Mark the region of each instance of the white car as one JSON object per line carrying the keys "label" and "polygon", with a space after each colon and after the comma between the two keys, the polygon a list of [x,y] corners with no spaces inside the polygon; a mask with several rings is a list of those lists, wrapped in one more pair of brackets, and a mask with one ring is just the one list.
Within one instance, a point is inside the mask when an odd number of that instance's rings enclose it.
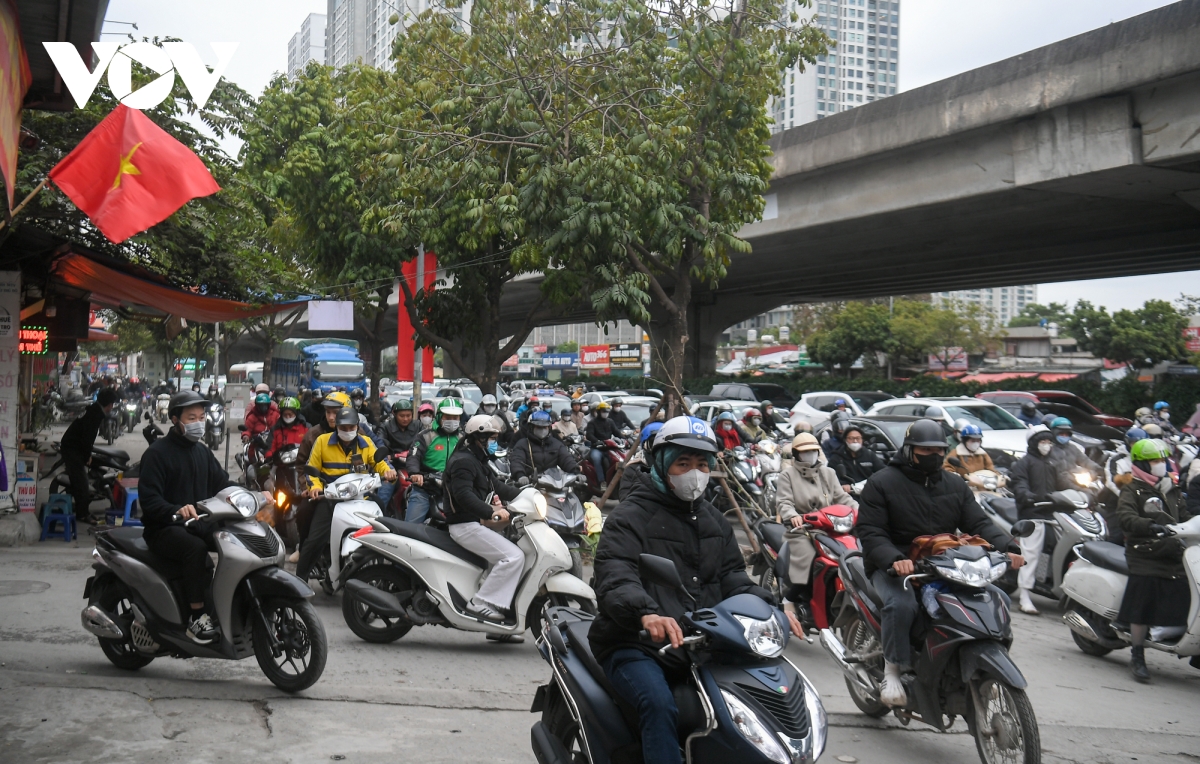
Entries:
{"label": "white car", "polygon": [[[980,427],[983,433],[983,448],[1004,451],[1014,458],[1019,458],[1025,454],[1027,441],[1027,426],[1003,408],[987,401],[969,397],[932,397],[928,398],[898,398],[878,402],[869,409],[867,416],[874,414],[913,416],[932,416],[940,419],[953,428],[958,420],[963,419]],[[930,409],[941,410],[940,416]]]}
{"label": "white car", "polygon": [[841,399],[845,401],[847,409],[852,416],[860,416],[865,412],[850,394],[833,391],[822,391],[804,393],[791,409],[789,419],[793,425],[800,420],[808,421],[814,427],[820,423],[829,420],[831,413],[836,409],[836,400]]}

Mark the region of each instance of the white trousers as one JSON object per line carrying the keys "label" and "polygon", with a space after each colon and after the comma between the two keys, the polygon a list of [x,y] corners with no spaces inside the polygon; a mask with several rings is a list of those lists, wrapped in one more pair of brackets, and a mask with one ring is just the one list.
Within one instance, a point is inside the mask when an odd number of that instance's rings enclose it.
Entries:
{"label": "white trousers", "polygon": [[512,607],[513,600],[524,566],[524,555],[520,548],[497,533],[476,522],[451,524],[448,529],[452,539],[461,546],[487,560],[490,565],[480,588],[472,599],[478,603],[485,604],[494,609],[507,610]]}
{"label": "white trousers", "polygon": [[1025,565],[1017,571],[1018,588],[1025,590],[1032,590],[1036,581],[1038,565],[1044,544],[1046,528],[1045,523],[1036,523],[1036,528],[1030,536],[1018,539]]}

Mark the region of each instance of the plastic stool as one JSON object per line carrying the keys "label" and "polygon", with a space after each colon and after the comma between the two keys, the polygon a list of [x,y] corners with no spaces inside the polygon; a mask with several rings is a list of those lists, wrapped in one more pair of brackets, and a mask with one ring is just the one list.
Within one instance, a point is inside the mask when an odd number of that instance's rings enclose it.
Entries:
{"label": "plastic stool", "polygon": [[[44,542],[47,538],[60,536],[67,542],[76,538],[76,526],[73,508],[73,497],[67,494],[51,494],[43,508],[43,518],[42,531],[40,540]],[[52,530],[55,523],[62,523],[62,531]]]}
{"label": "plastic stool", "polygon": [[140,527],[143,525],[140,520],[131,516],[134,506],[138,500],[138,489],[135,487],[124,489],[125,499],[124,497],[123,518],[115,523],[118,525]]}

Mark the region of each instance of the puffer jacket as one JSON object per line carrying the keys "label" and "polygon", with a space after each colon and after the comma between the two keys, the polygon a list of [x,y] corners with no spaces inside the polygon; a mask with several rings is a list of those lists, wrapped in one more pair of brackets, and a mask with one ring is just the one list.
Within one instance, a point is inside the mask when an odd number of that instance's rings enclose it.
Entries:
{"label": "puffer jacket", "polygon": [[777,508],[780,518],[786,522],[792,518],[836,504],[858,509],[858,502],[843,490],[836,472],[829,467],[805,464],[796,460],[789,460],[780,474],[777,489]]}
{"label": "puffer jacket", "polygon": [[[943,469],[957,474],[965,478],[971,473],[983,470],[995,471],[995,466],[989,454],[981,447],[975,454],[969,451],[962,442],[947,456]],[[955,467],[949,460],[953,457],[961,463],[963,467]]]}
{"label": "puffer jacket", "polygon": [[[753,584],[745,569],[745,562],[729,523],[713,505],[703,498],[690,503],[659,492],[648,475],[633,485],[627,497],[607,516],[596,554],[594,584],[600,611],[588,635],[594,654],[600,661],[619,648],[632,647],[657,655],[651,646],[638,642],[642,616],[653,614],[680,619],[685,612],[714,605],[735,594],[751,593],[770,601],[769,593]],[[696,604],[682,600],[677,592],[640,579],[638,569],[639,555],[645,552],[674,560],[685,588],[696,600]]]}
{"label": "puffer jacket", "polygon": [[853,485],[868,478],[886,466],[878,454],[865,446],[856,453],[850,451],[845,444],[841,444],[828,455],[828,464],[837,474],[842,485]]}
{"label": "puffer jacket", "polygon": [[1159,578],[1180,578],[1186,575],[1182,560],[1183,547],[1176,537],[1159,538],[1150,533],[1151,524],[1167,525],[1185,521],[1193,516],[1185,505],[1178,487],[1167,476],[1153,486],[1143,478],[1146,474],[1135,469],[1134,479],[1122,489],[1117,502],[1116,517],[1125,536],[1126,558],[1131,575],[1149,576]]}
{"label": "puffer jacket", "polygon": [[1050,506],[1038,508],[1035,504],[1049,502],[1050,494],[1060,489],[1060,478],[1062,472],[1059,464],[1054,461],[1054,451],[1043,457],[1038,450],[1038,443],[1045,441],[1053,442],[1053,435],[1048,432],[1037,432],[1029,440],[1027,453],[1010,468],[1009,476],[1009,486],[1013,493],[1018,509],[1019,519],[1050,519],[1054,509]]}
{"label": "puffer jacket", "polygon": [[577,471],[577,463],[570,450],[561,440],[549,435],[541,439],[531,436],[522,438],[516,442],[508,452],[511,474],[513,479],[524,477],[534,479],[540,474],[556,466],[567,474]]}

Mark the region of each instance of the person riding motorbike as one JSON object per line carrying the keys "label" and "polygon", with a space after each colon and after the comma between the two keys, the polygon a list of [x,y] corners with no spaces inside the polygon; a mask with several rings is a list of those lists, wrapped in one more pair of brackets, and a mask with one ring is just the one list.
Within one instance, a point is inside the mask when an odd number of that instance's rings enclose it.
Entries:
{"label": "person riding motorbike", "polygon": [[1137,424],[1144,425],[1154,421],[1153,413],[1149,407],[1139,407],[1134,414],[1134,419]]}
{"label": "person riding motorbike", "polygon": [[517,437],[507,417],[501,409],[499,403],[494,395],[489,394],[482,397],[479,407],[479,412],[489,416],[496,416],[501,429],[496,439],[501,448],[507,448]]}
{"label": "person riding motorbike", "polygon": [[138,489],[146,544],[182,583],[190,611],[187,629],[188,637],[199,644],[210,644],[220,635],[204,600],[211,576],[208,542],[213,529],[197,518],[196,504],[235,484],[220,465],[211,451],[199,443],[205,432],[205,414],[208,403],[197,391],[185,391],[173,396],[167,413],[173,425],[165,437],[160,438],[148,447],[142,458]]}
{"label": "person riding motorbike", "polygon": [[[850,424],[842,431],[842,445],[834,449],[828,457],[828,466],[834,470],[844,491],[850,493],[852,486],[867,479],[885,467],[883,459],[872,449],[866,448],[862,431],[856,424]],[[798,425],[796,428],[798,435],[801,429]]]}
{"label": "person riding motorbike", "polygon": [[1022,403],[1017,418],[1025,424],[1030,427],[1036,426],[1040,424],[1043,416],[1034,402],[1026,400]]}
{"label": "person riding motorbike", "polygon": [[543,411],[536,411],[530,416],[528,434],[517,440],[509,451],[509,461],[512,478],[520,485],[524,485],[536,479],[539,474],[557,465],[564,473],[572,473],[578,471],[578,465],[569,448],[559,439],[551,436],[552,423],[550,414]]}
{"label": "person riding motorbike", "polygon": [[[1168,447],[1159,440],[1146,439],[1134,444],[1131,454],[1133,480],[1122,489],[1117,505],[1116,516],[1125,535],[1125,557],[1129,570],[1128,580],[1117,619],[1129,624],[1132,641],[1131,671],[1137,682],[1149,682],[1150,676],[1145,662],[1144,645],[1150,626],[1167,627],[1185,627],[1191,600],[1190,586],[1183,563],[1183,547],[1178,539],[1166,535],[1165,526],[1189,520],[1193,515],[1184,504],[1179,489],[1167,475]],[[1200,669],[1200,659],[1192,657],[1191,665]]]}
{"label": "person riding motorbike", "polygon": [[422,430],[432,428],[436,413],[434,405],[428,401],[423,401],[417,408],[417,417],[418,425]]}
{"label": "person riding motorbike", "polygon": [[639,444],[637,449],[626,465],[618,485],[617,496],[617,501],[624,501],[637,483],[643,479],[649,480],[649,471],[651,464],[651,455],[655,436],[665,423],[656,421],[644,426],[639,435]]}
{"label": "person riding motorbike", "polygon": [[1054,436],[1053,445],[1050,456],[1051,460],[1062,473],[1072,473],[1081,468],[1094,476],[1102,475],[1102,469],[1088,458],[1082,449],[1072,443],[1073,426],[1070,420],[1065,417],[1056,417],[1050,422],[1049,427]]}
{"label": "person riding motorbike", "polygon": [[844,410],[834,410],[830,418],[830,428],[823,433],[821,445],[824,453],[827,458],[836,450],[842,446],[842,439],[846,430],[850,425],[850,414]]}
{"label": "person riding motorbike", "polygon": [[339,410],[348,405],[349,399],[344,393],[334,392],[321,400],[320,411],[320,418],[315,420],[309,420],[312,425],[301,443],[298,459],[306,465],[317,438],[325,434],[333,432],[336,428],[336,417]]}
{"label": "person riding motorbike", "polygon": [[[594,654],[617,694],[638,711],[643,761],[656,764],[677,764],[682,761],[676,727],[678,709],[667,676],[679,661],[674,653],[660,658],[656,647],[638,638],[644,629],[652,641],[680,647],[684,635],[679,622],[685,611],[710,607],[735,594],[750,593],[770,602],[770,594],[752,583],[730,523],[702,496],[721,446],[707,422],[683,415],[667,421],[654,437],[648,478],[635,482],[630,492],[608,516],[596,553],[594,582],[599,612],[587,636]],[[640,578],[638,557],[645,552],[673,560],[685,587],[695,601],[685,600],[674,590]],[[791,613],[787,616],[793,634],[802,636],[801,626]]]}
{"label": "person riding motorbike", "polygon": [[[465,609],[472,615],[491,622],[503,622],[513,605],[513,599],[523,571],[525,558],[520,548],[496,531],[509,521],[509,513],[502,504],[516,498],[521,490],[493,478],[486,462],[499,447],[495,439],[500,431],[495,416],[477,414],[467,421],[463,444],[450,455],[445,467],[448,529],[452,539],[461,546],[485,559],[490,565],[477,592],[467,604]],[[516,642],[522,639],[501,638],[496,641]]]}
{"label": "person riding motorbike", "polygon": [[307,422],[300,414],[300,404],[297,398],[291,397],[285,397],[280,403],[280,417],[273,430],[272,441],[265,455],[266,460],[270,460],[278,450],[288,445],[300,445],[309,429]]}
{"label": "person riding motorbike", "polygon": [[391,454],[409,451],[414,441],[422,429],[419,423],[414,420],[413,402],[408,399],[401,399],[392,404],[391,409],[392,415],[379,429],[383,437],[383,444]]}
{"label": "person riding motorbike", "polygon": [[559,411],[559,416],[552,426],[552,432],[559,439],[564,440],[571,436],[579,434],[578,429],[571,419],[570,412],[566,409]]}
{"label": "person riding motorbike", "polygon": [[364,405],[365,399],[365,392],[360,388],[356,388],[349,393],[352,406],[360,415],[366,419],[366,423],[371,428],[376,427],[376,420],[374,414],[369,407]]}
{"label": "person riding motorbike", "polygon": [[[1139,441],[1148,438],[1147,434],[1141,427],[1133,426],[1126,431],[1123,441],[1109,457],[1104,468],[1105,490],[1101,493],[1099,505],[1108,527],[1107,541],[1119,544],[1124,544],[1124,535],[1116,518],[1116,506],[1121,490],[1133,479],[1131,453],[1133,446]],[[1200,509],[1200,483],[1193,489],[1189,483],[1188,490],[1189,509],[1192,509],[1193,493],[1196,504],[1193,514]]]}
{"label": "person riding motorbike", "polygon": [[743,445],[743,443],[736,420],[732,412],[724,411],[719,414],[715,421],[715,435],[723,453]]}
{"label": "person riding motorbike", "polygon": [[611,400],[611,410],[609,418],[617,428],[618,432],[625,429],[636,430],[635,426],[626,413],[623,408],[623,402],[620,397],[616,397]]}
{"label": "person riding motorbike", "polygon": [[425,474],[429,472],[445,472],[448,461],[463,437],[460,427],[463,411],[462,402],[455,398],[445,398],[439,404],[431,427],[424,428],[414,441],[414,447],[410,449],[406,464],[412,485],[408,499],[405,519],[409,522],[422,523],[428,518],[430,506],[429,494],[424,487]]}
{"label": "person riding motorbike", "polygon": [[601,447],[604,442],[618,435],[618,427],[609,417],[612,406],[606,402],[602,401],[595,406],[596,415],[587,424],[585,431],[585,439],[591,447],[589,456],[595,470],[596,478],[602,490],[606,487],[606,475],[603,463],[605,454]]}
{"label": "person riding motorbike", "polygon": [[791,527],[787,534],[789,555],[789,580],[799,591],[798,596],[787,595],[794,605],[802,609],[811,598],[810,573],[816,550],[808,534],[802,530],[804,514],[836,504],[858,509],[858,502],[842,487],[836,471],[820,463],[821,447],[814,435],[802,432],[793,438],[791,445],[793,459],[786,461],[778,479],[776,504],[780,521]]}
{"label": "person riding motorbike", "polygon": [[[1054,434],[1040,426],[1029,431],[1026,454],[1009,469],[1009,486],[1013,493],[1017,506],[1019,519],[1046,520],[1052,516],[1052,508],[1035,506],[1050,501],[1050,494],[1065,486],[1062,473],[1053,458]],[[1028,565],[1018,572],[1019,601],[1018,605],[1021,612],[1036,616],[1038,612],[1031,599],[1030,593],[1036,581],[1036,573],[1045,538],[1045,527],[1043,523],[1038,523],[1033,533],[1027,537],[1018,539],[1021,552]]]}
{"label": "person riding motorbike", "polygon": [[1164,401],[1159,401],[1154,404],[1152,417],[1152,421],[1163,429],[1164,433],[1170,436],[1177,436],[1179,433],[1177,429],[1171,422],[1170,406],[1168,402]]}
{"label": "person riding motorbike", "polygon": [[97,397],[67,429],[60,441],[59,447],[66,474],[69,479],[75,517],[78,522],[90,522],[91,488],[87,470],[101,426],[119,399],[118,393],[110,388],[98,390]]}
{"label": "person riding motorbike", "polygon": [[571,421],[575,426],[578,431],[582,432],[586,427],[586,415],[584,411],[584,402],[577,399],[571,400],[571,412],[570,417]]}
{"label": "person riding motorbike", "polygon": [[956,466],[950,462],[951,455],[947,456],[944,469],[957,474],[964,478],[975,472],[983,470],[995,471],[995,466],[990,456],[982,447],[982,430],[978,425],[970,424],[964,424],[958,431],[959,442],[952,453],[961,466]]}
{"label": "person riding motorbike", "polygon": [[309,403],[303,411],[306,420],[312,423],[318,423],[323,421],[325,416],[324,409],[324,392],[319,388],[314,388],[310,393],[310,398]]}
{"label": "person riding motorbike", "polygon": [[840,397],[835,400],[834,405],[834,412],[842,412],[849,413],[847,401],[843,398]]}
{"label": "person riding motorbike", "polygon": [[740,428],[740,436],[746,445],[757,443],[766,437],[766,431],[762,428],[763,417],[761,412],[756,408],[751,407],[744,412]]}
{"label": "person riding motorbike", "polygon": [[209,386],[206,398],[209,403],[216,403],[224,405],[224,402],[219,392],[218,386],[214,383]]}
{"label": "person riding motorbike", "polygon": [[773,403],[769,400],[760,401],[760,407],[762,414],[762,421],[761,425],[768,435],[774,437],[780,435],[781,433],[775,420],[775,409]]}
{"label": "person riding motorbike", "polygon": [[[908,426],[902,446],[889,465],[869,479],[860,497],[857,531],[863,550],[865,568],[876,591],[883,599],[881,636],[885,663],[885,673],[879,700],[888,706],[904,706],[907,700],[900,674],[913,668],[910,635],[919,607],[914,591],[903,586],[903,577],[914,574],[915,564],[909,557],[911,543],[919,536],[961,532],[980,535],[998,549],[1008,551],[1013,566],[1019,568],[1023,561],[1010,537],[996,527],[978,505],[965,481],[947,478],[942,466],[947,446],[940,422],[921,418]],[[896,577],[888,576],[888,570],[895,571]]]}
{"label": "person riding motorbike", "polygon": [[263,392],[256,394],[253,408],[245,414],[244,422],[245,428],[242,432],[242,441],[245,442],[262,433],[272,429],[278,421],[280,414],[279,407],[272,401],[269,393]]}

